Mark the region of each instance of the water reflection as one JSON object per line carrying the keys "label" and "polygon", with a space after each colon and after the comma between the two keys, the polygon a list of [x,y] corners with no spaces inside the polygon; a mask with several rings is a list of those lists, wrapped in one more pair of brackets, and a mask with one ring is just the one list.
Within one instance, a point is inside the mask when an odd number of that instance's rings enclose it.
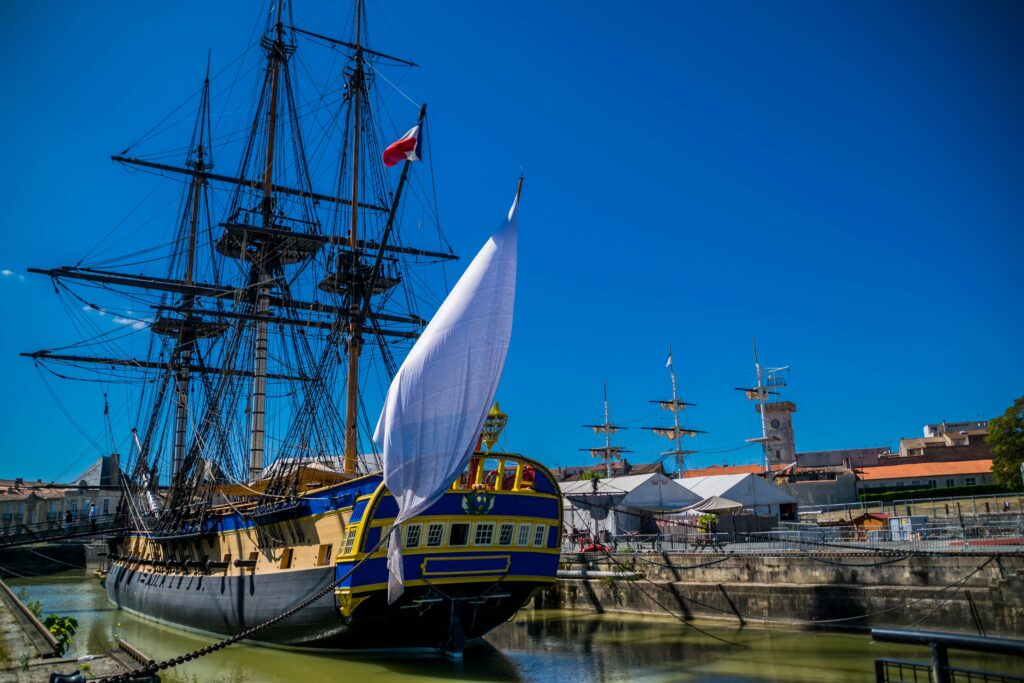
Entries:
{"label": "water reflection", "polygon": [[[657,683],[673,681],[744,683],[758,681],[813,681],[840,682],[872,680],[872,663],[876,657],[927,658],[924,649],[872,643],[864,634],[831,634],[760,629],[719,623],[700,623],[700,628],[741,647],[708,637],[674,620],[632,615],[593,615],[560,611],[523,610],[515,619],[493,631],[482,645],[467,651],[462,661],[392,652],[373,655],[325,655],[237,645],[161,674],[164,681],[264,681],[271,682],[329,680],[422,681],[455,680],[510,682],[524,681]],[[141,619],[111,607],[95,580],[81,572],[67,574],[14,581],[13,585],[26,587],[32,598],[43,601],[44,609],[76,617],[81,623],[70,654],[76,656],[107,651],[117,635],[160,660],[209,644],[212,640]],[[957,657],[956,663],[975,668],[1002,668],[1003,662],[993,657]],[[1014,673],[1024,673],[1019,663]]]}

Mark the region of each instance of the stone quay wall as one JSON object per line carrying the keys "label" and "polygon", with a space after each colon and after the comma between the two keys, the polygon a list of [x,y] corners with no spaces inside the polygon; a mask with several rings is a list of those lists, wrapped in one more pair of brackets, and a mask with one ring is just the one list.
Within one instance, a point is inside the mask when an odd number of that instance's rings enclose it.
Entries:
{"label": "stone quay wall", "polygon": [[540,606],[603,612],[625,612],[677,617],[727,620],[742,624],[814,629],[863,630],[882,626],[955,631],[1017,638],[1024,634],[1024,554],[978,554],[890,556],[871,554],[798,554],[760,555],[665,552],[607,556],[569,554],[562,557],[561,569],[602,573],[591,578],[562,578],[535,601]]}

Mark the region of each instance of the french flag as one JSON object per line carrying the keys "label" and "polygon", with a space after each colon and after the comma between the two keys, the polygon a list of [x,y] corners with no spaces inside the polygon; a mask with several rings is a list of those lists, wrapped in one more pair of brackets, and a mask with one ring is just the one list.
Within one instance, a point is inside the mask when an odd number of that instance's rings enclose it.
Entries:
{"label": "french flag", "polygon": [[422,126],[418,124],[407,132],[404,136],[387,147],[382,154],[384,166],[391,167],[406,159],[413,161],[421,159],[422,140],[420,130]]}

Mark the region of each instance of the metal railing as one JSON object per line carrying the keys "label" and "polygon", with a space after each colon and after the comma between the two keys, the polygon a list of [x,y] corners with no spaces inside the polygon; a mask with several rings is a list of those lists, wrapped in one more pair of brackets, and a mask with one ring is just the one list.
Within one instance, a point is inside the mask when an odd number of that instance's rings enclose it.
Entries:
{"label": "metal railing", "polygon": [[[598,536],[596,544],[603,550],[615,552],[678,552],[711,551],[745,553],[869,552],[1019,552],[1024,553],[1024,524],[1019,516],[1011,524],[966,526],[924,525],[909,529],[860,529],[836,526],[794,525],[772,531],[754,532],[702,532],[696,529],[685,529],[677,533],[606,535]],[[578,552],[594,543],[592,535],[579,535],[566,539],[563,545],[564,553]]]}
{"label": "metal railing", "polygon": [[926,646],[930,649],[930,661],[926,663],[883,658],[875,660],[875,683],[903,683],[911,681],[925,683],[954,683],[960,681],[972,683],[1021,683],[1024,677],[1002,672],[983,671],[952,666],[949,660],[949,650],[951,649],[1024,658],[1024,641],[1012,639],[971,636],[938,632],[880,628],[871,630],[871,636],[874,641]]}
{"label": "metal railing", "polygon": [[125,528],[125,518],[114,513],[93,518],[78,518],[69,523],[62,521],[52,521],[29,524],[17,524],[0,529],[0,548],[46,541],[51,541],[110,533]]}
{"label": "metal railing", "polygon": [[893,515],[912,515],[973,516],[985,514],[1012,513],[1019,514],[1024,511],[1024,491],[1015,493],[998,493],[963,496],[938,496],[931,498],[911,498],[888,501],[874,501],[825,504],[801,504],[800,516],[816,516],[826,513],[839,511],[853,513],[881,513]]}

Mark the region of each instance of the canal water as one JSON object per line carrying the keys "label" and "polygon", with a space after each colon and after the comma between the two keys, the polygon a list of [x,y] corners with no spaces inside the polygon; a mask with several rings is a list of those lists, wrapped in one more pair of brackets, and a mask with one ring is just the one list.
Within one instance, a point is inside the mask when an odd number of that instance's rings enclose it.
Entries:
{"label": "canal water", "polygon": [[[559,683],[594,681],[645,683],[676,681],[741,683],[771,681],[843,682],[873,680],[873,659],[880,657],[926,659],[926,649],[872,643],[866,634],[833,634],[737,627],[717,622],[693,622],[713,638],[670,618],[535,610],[523,609],[517,617],[489,634],[485,644],[467,651],[461,661],[436,657],[392,654],[373,656],[316,655],[238,644],[160,674],[163,681],[175,682],[397,681],[555,681]],[[208,644],[213,640],[135,617],[111,606],[95,578],[81,570],[52,576],[10,580],[15,592],[24,587],[31,599],[42,601],[44,611],[75,617],[80,624],[69,657],[107,652],[118,635],[159,661]],[[976,669],[1011,670],[1000,657],[954,657],[954,663]]]}

